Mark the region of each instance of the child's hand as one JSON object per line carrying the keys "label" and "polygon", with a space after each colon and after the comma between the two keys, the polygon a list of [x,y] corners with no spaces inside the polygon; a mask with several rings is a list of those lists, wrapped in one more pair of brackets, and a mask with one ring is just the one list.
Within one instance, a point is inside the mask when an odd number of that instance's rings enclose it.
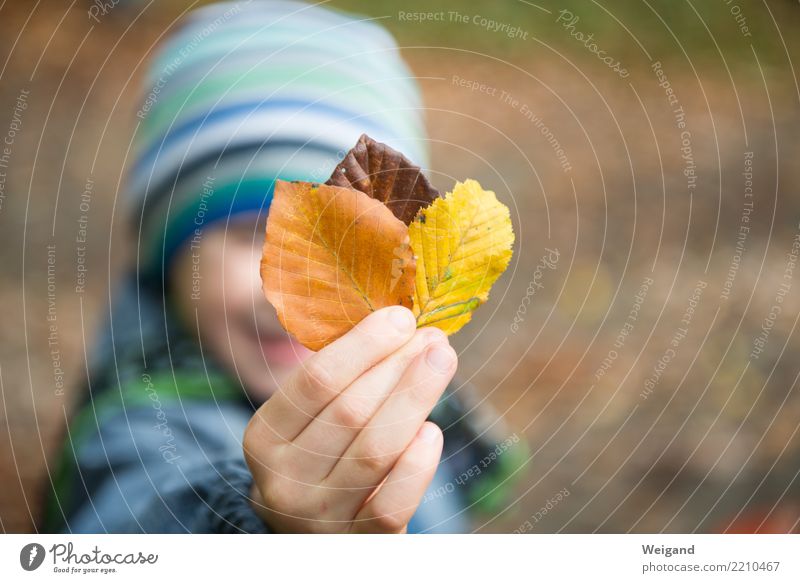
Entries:
{"label": "child's hand", "polygon": [[455,372],[458,358],[441,330],[431,327],[416,330],[411,311],[398,306],[382,309],[367,317],[348,333],[309,358],[283,387],[255,413],[244,436],[244,452],[255,482],[254,495],[258,512],[269,526],[277,532],[348,532],[403,533],[434,473],[440,459],[443,439],[439,427],[425,420]]}

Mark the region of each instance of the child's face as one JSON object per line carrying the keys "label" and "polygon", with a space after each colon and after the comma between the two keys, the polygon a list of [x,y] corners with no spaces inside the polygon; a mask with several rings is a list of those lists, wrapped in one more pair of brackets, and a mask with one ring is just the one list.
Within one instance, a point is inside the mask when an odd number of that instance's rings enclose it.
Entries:
{"label": "child's face", "polygon": [[291,339],[280,325],[274,310],[262,295],[259,269],[263,239],[263,222],[254,230],[253,221],[243,221],[226,227],[224,223],[205,229],[199,246],[185,245],[171,273],[171,282],[177,305],[184,323],[200,337],[204,351],[213,355],[233,376],[238,377],[249,394],[256,399],[264,399],[271,395],[297,365],[308,356],[311,352]]}

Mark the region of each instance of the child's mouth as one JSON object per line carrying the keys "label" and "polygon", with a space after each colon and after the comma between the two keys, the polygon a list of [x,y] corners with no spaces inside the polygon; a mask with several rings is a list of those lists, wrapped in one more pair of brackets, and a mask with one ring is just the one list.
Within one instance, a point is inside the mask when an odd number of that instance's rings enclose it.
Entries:
{"label": "child's mouth", "polygon": [[262,350],[268,364],[283,365],[294,365],[298,364],[307,358],[312,352],[294,340],[284,335],[262,335],[260,337]]}

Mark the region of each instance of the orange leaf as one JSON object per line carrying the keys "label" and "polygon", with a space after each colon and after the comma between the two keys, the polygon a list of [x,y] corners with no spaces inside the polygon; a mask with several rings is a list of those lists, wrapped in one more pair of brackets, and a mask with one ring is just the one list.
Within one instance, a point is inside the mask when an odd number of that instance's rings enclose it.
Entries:
{"label": "orange leaf", "polygon": [[284,328],[309,349],[318,350],[341,336],[372,311],[391,305],[411,307],[415,278],[415,262],[409,244],[408,228],[381,202],[353,189],[310,183],[277,181],[269,213],[261,267],[262,284],[265,295],[273,305]]}

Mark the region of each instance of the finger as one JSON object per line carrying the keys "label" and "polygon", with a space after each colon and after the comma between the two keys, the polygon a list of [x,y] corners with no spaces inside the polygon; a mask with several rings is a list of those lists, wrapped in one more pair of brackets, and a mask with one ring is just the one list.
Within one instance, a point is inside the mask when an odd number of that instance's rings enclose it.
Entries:
{"label": "finger", "polygon": [[293,442],[291,447],[298,447],[298,454],[311,456],[315,463],[308,466],[312,474],[304,477],[309,481],[322,479],[328,475],[341,456],[395,388],[410,364],[425,347],[434,342],[447,340],[444,332],[437,328],[427,327],[418,330],[409,342],[360,377],[331,402],[302,432]]}
{"label": "finger", "polygon": [[397,533],[404,532],[407,525],[417,508],[434,475],[440,459],[443,445],[443,437],[440,429],[433,423],[425,422],[410,445],[399,458],[383,484],[374,496],[363,507],[354,518],[352,530],[359,533]]}
{"label": "finger", "polygon": [[[455,373],[457,358],[453,349],[445,342],[437,342],[427,347],[406,370],[396,388],[348,448],[324,482],[331,489],[332,506],[344,513],[352,509],[353,515],[372,490],[384,479],[399,457],[411,442]],[[351,506],[357,502],[356,508]]]}
{"label": "finger", "polygon": [[344,389],[369,369],[410,340],[416,329],[416,323],[412,312],[401,306],[394,306],[374,312],[365,318],[346,334],[304,361],[290,380],[263,405],[256,414],[263,425],[265,437],[272,440],[289,441],[295,438],[316,415]]}

